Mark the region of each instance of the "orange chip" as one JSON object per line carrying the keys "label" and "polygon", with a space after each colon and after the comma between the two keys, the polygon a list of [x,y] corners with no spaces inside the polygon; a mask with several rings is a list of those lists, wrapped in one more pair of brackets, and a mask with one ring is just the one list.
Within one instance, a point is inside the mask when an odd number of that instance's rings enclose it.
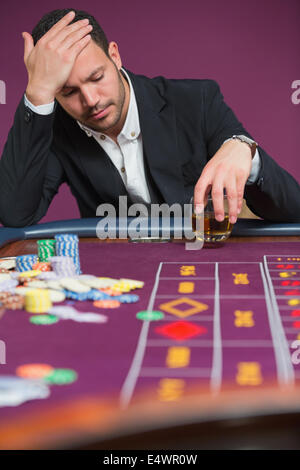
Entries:
{"label": "orange chip", "polygon": [[122,292],[117,290],[115,290],[112,288],[102,288],[98,289],[98,290],[107,294],[111,296],[117,296],[122,295]]}
{"label": "orange chip", "polygon": [[51,271],[51,264],[48,262],[38,262],[32,266],[33,271],[34,270],[38,270],[43,272],[50,271]]}
{"label": "orange chip", "polygon": [[115,300],[111,300],[107,299],[109,300],[104,300],[94,301],[93,304],[95,307],[102,308],[118,308],[121,304],[119,301]]}
{"label": "orange chip", "polygon": [[54,369],[53,367],[47,364],[23,364],[25,365],[19,366],[16,370],[16,374],[21,377],[26,378],[36,379],[43,378],[49,375]]}

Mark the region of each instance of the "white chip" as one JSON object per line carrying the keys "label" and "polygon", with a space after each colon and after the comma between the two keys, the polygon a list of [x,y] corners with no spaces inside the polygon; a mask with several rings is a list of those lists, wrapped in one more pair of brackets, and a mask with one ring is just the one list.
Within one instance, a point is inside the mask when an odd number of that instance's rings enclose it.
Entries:
{"label": "white chip", "polygon": [[59,281],[52,280],[48,280],[50,281],[47,281],[47,288],[57,290],[63,290],[63,288],[60,284]]}
{"label": "white chip", "polygon": [[26,292],[29,290],[31,290],[31,287],[25,287],[21,286],[23,287],[19,287],[15,289],[15,294],[19,294],[20,295],[25,296]]}
{"label": "white chip", "polygon": [[0,263],[0,268],[7,269],[12,269],[16,267],[16,263],[15,259],[11,259],[13,260],[1,260]]}
{"label": "white chip", "polygon": [[5,280],[10,279],[12,278],[10,274],[8,273],[0,273],[0,282],[4,281]]}
{"label": "white chip", "polygon": [[59,280],[60,283],[64,288],[73,292],[82,293],[88,292],[90,291],[90,287],[86,285],[83,284],[77,280],[73,278],[64,278]]}
{"label": "white chip", "polygon": [[39,280],[35,280],[30,282],[30,288],[35,288],[39,289],[39,288],[43,289],[47,289],[48,285],[47,287],[47,282]]}
{"label": "white chip", "polygon": [[64,301],[66,297],[64,293],[60,291],[52,289],[50,290],[49,291],[50,295],[50,299],[52,303],[57,303],[62,302]]}
{"label": "white chip", "polygon": [[88,287],[96,289],[103,288],[103,281],[95,276],[89,275],[80,275],[79,277],[78,275],[78,280],[85,285],[90,286]]}

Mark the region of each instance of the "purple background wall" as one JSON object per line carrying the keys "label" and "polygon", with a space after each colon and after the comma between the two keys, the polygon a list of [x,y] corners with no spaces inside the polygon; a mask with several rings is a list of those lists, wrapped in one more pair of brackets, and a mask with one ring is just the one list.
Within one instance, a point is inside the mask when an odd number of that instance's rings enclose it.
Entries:
{"label": "purple background wall", "polygon": [[[275,160],[299,181],[300,177],[299,139],[300,109],[300,93],[292,89],[292,83],[300,78],[300,0],[184,0],[125,0],[99,1],[92,0],[64,2],[35,0],[19,1],[12,0],[1,5],[0,34],[0,79],[6,83],[6,102],[0,104],[0,154],[3,149],[8,133],[13,121],[14,112],[27,84],[27,74],[23,61],[23,46],[22,31],[30,32],[43,14],[53,9],[68,7],[87,10],[96,17],[110,40],[115,40],[119,46],[124,66],[133,72],[151,76],[162,75],[172,78],[213,78],[219,83],[226,101],[232,108],[246,128]],[[52,203],[47,215],[42,221],[46,221],[79,217],[77,205],[65,184]]]}

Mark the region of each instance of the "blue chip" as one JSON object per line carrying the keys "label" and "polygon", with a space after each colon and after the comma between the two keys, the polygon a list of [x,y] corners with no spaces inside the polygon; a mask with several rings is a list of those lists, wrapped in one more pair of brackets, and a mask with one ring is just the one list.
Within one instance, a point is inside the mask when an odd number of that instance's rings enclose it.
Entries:
{"label": "blue chip", "polygon": [[97,289],[93,289],[88,292],[88,299],[91,300],[95,301],[98,300],[105,300],[109,299],[114,300],[114,297],[111,296],[103,292],[96,290]]}
{"label": "blue chip", "polygon": [[117,300],[122,303],[134,303],[138,301],[139,300],[139,296],[134,294],[121,294],[123,295],[113,297],[113,299]]}

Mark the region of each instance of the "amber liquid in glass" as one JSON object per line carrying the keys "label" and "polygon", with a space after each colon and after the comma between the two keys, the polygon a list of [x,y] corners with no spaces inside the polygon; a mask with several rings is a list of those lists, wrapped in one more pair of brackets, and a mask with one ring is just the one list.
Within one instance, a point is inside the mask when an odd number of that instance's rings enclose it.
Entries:
{"label": "amber liquid in glass", "polygon": [[[213,242],[225,240],[229,237],[232,230],[233,225],[229,221],[229,215],[225,214],[223,222],[218,222],[215,218],[214,213],[204,213],[204,242]],[[196,219],[197,217],[194,213],[192,216],[192,226],[193,230],[196,234],[196,238],[202,241],[203,237],[202,233],[197,233],[196,224]]]}

